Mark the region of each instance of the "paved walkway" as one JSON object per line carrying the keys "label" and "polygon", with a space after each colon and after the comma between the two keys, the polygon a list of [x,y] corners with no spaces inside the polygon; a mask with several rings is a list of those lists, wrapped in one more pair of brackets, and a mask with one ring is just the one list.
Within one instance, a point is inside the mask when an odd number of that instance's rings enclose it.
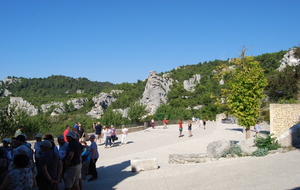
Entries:
{"label": "paved walkway", "polygon": [[[97,180],[91,182],[83,181],[83,189],[95,189],[108,190],[112,189],[123,190],[133,190],[137,189],[150,190],[180,190],[185,188],[190,190],[207,189],[228,189],[232,190],[239,189],[268,189],[272,190],[293,189],[300,188],[300,166],[299,161],[300,155],[300,151],[298,150],[261,157],[245,157],[225,159],[211,162],[194,164],[168,164],[169,154],[182,154],[201,153],[205,154],[207,146],[211,142],[223,139],[239,141],[245,140],[245,135],[242,131],[241,127],[233,124],[223,124],[215,122],[207,122],[207,129],[200,128],[196,125],[193,125],[193,137],[188,137],[187,130],[187,124],[184,124],[184,137],[178,138],[178,125],[169,125],[169,129],[163,129],[161,125],[155,129],[149,128],[146,130],[127,134],[129,144],[106,149],[102,145],[98,148],[100,155],[97,164],[97,168],[99,176]],[[138,172],[131,172],[130,160],[137,158],[156,158],[160,167],[158,170]],[[262,131],[269,131],[268,126],[262,126]],[[121,137],[119,134],[119,141]]]}

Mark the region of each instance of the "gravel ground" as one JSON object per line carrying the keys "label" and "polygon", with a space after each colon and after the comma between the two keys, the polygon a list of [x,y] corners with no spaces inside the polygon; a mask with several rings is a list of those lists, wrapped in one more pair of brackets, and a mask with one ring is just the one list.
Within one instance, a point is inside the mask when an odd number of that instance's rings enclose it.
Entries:
{"label": "gravel ground", "polygon": [[[169,154],[205,154],[207,146],[211,142],[224,139],[228,140],[241,141],[245,140],[245,134],[240,126],[233,124],[224,124],[216,122],[207,122],[207,129],[200,128],[197,124],[193,124],[193,137],[188,137],[187,132],[187,124],[184,124],[184,137],[178,138],[178,125],[170,125],[167,130],[159,126],[155,129],[149,128],[145,130],[128,134],[128,144],[120,146],[118,141],[117,145],[106,150],[103,145],[97,147],[100,154],[97,164],[97,169],[99,176],[97,180],[89,182],[83,180],[83,189],[95,189],[107,190],[111,189],[126,190],[142,189],[145,190],[163,190],[167,189],[174,190],[187,188],[190,189],[228,189],[232,190],[239,189],[262,189],[266,190],[300,189],[300,167],[299,163],[300,151],[295,150],[285,153],[281,153],[271,154],[264,157],[252,157],[224,158],[211,162],[192,164],[168,164],[168,158]],[[131,172],[130,160],[138,158],[157,158],[159,169],[157,170],[138,172]],[[262,130],[268,133],[270,127],[266,124],[262,124]],[[251,136],[255,134],[252,129]],[[59,184],[62,190],[63,184]],[[121,139],[121,135],[119,135],[119,140]]]}

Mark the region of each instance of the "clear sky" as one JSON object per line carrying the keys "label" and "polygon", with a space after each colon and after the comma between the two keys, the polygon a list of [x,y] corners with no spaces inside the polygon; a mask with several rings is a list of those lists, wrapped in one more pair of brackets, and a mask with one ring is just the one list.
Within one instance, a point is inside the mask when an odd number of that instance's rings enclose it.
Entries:
{"label": "clear sky", "polygon": [[252,46],[247,55],[257,55],[285,50],[300,45],[300,0],[142,0],[0,0],[0,81],[9,76],[32,78],[42,78],[54,75],[60,75],[69,76],[74,78],[85,77],[92,81],[119,83],[126,82],[131,83],[146,79],[151,71],[162,72],[169,71],[179,66],[195,64],[206,61],[238,57],[242,46]]}

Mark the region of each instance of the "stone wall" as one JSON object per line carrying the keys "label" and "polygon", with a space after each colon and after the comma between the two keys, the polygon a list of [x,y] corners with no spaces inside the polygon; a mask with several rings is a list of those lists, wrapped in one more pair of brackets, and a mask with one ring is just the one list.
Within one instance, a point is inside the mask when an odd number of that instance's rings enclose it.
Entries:
{"label": "stone wall", "polygon": [[300,120],[299,121],[300,111],[300,104],[270,104],[270,134],[274,134],[277,138],[294,125],[298,123]]}

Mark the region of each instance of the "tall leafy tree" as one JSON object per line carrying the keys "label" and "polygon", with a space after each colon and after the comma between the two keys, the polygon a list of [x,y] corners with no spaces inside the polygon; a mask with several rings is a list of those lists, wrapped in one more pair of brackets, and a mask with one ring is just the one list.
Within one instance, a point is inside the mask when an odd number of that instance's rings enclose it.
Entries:
{"label": "tall leafy tree", "polygon": [[253,56],[244,56],[247,49],[243,49],[241,54],[241,58],[236,58],[233,63],[233,67],[230,69],[228,64],[218,67],[218,73],[217,77],[224,77],[226,85],[226,88],[222,88],[222,94],[225,99],[225,104],[230,110],[233,115],[237,117],[240,125],[246,127],[246,138],[250,138],[250,126],[256,125],[255,124],[260,111],[261,101],[265,96],[263,93],[264,89],[267,85],[267,81],[264,75],[264,70],[260,67],[260,63],[254,60]]}

